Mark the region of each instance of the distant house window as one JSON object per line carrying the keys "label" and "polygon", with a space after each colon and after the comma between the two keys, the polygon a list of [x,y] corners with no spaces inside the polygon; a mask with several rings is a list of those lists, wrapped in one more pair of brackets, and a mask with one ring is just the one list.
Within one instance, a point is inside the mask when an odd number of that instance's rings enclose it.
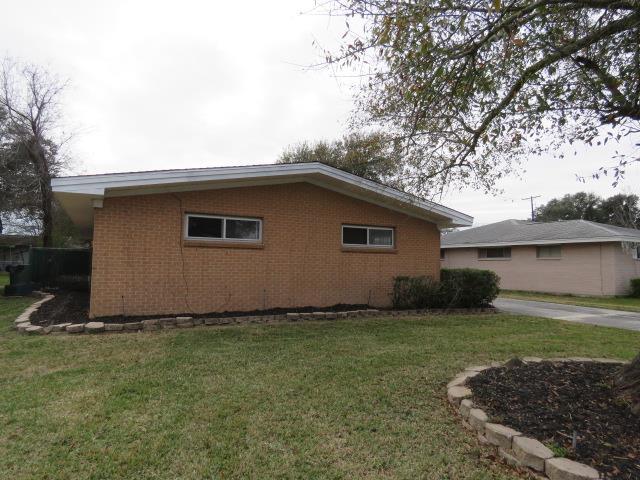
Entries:
{"label": "distant house window", "polygon": [[259,219],[239,217],[231,217],[207,215],[195,214],[187,214],[185,217],[185,238],[199,240],[214,240],[252,242],[257,242],[261,241],[262,235],[262,221]]}
{"label": "distant house window", "polygon": [[446,253],[445,249],[440,249],[440,259],[443,260],[445,259],[445,254],[446,256],[445,251]]}
{"label": "distant house window", "polygon": [[500,247],[498,248],[482,248],[478,249],[478,258],[490,260],[491,259],[511,259],[511,247]]}
{"label": "distant house window", "polygon": [[537,246],[537,258],[543,259],[552,258],[561,258],[561,246],[557,245],[551,245],[547,246]]}
{"label": "distant house window", "polygon": [[394,245],[394,228],[389,228],[365,226],[342,225],[342,244],[345,246],[367,246],[381,248],[392,248]]}
{"label": "distant house window", "polygon": [[640,260],[640,245],[637,245],[632,251],[632,257],[637,260]]}

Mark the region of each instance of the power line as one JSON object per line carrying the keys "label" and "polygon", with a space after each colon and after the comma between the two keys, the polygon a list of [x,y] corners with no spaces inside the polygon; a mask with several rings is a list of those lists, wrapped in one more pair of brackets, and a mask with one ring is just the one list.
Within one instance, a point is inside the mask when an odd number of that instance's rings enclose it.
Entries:
{"label": "power line", "polygon": [[540,198],[541,196],[542,195],[538,195],[536,196],[531,196],[523,198],[521,199],[524,200],[530,200],[531,206],[531,220],[534,221],[535,221],[535,217],[534,206],[533,200],[536,198]]}

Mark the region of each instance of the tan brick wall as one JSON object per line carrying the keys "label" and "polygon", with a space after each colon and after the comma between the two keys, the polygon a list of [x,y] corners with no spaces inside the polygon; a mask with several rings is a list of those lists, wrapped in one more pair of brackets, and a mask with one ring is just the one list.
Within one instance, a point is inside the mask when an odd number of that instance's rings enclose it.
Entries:
{"label": "tan brick wall", "polygon": [[[562,245],[562,259],[537,259],[535,246],[514,246],[511,250],[511,260],[494,260],[478,259],[477,248],[447,249],[442,264],[442,268],[460,268],[467,267],[494,270],[501,278],[501,287],[505,289],[588,295],[616,295],[624,293],[615,278],[619,273],[619,265],[615,262],[619,244],[611,243],[578,243]],[[633,261],[629,255],[628,261]]]}
{"label": "tan brick wall", "polygon": [[[397,275],[430,275],[438,279],[440,237],[436,225],[306,183],[180,193],[106,198],[102,209],[95,209],[91,316],[193,313],[314,305],[319,307],[342,303],[369,303],[378,306],[389,305],[393,277]],[[256,217],[263,218],[263,248],[218,248],[181,240],[184,212]],[[396,253],[371,253],[344,251],[341,246],[341,227],[344,223],[395,227]]]}

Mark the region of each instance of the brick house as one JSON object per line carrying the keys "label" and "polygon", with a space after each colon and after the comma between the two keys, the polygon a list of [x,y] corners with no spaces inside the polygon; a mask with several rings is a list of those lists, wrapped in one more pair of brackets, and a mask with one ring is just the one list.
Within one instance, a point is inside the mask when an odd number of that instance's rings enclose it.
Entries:
{"label": "brick house", "polygon": [[308,163],[124,173],[56,178],[52,182],[54,194],[74,222],[93,240],[90,316],[202,313],[349,304],[389,305],[394,275],[428,275],[439,278],[440,227],[471,225],[472,218],[456,211],[319,163]]}

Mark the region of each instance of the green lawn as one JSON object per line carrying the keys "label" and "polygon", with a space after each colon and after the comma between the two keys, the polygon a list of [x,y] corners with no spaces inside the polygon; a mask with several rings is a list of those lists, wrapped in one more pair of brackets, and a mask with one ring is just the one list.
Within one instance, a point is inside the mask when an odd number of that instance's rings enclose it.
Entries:
{"label": "green lawn", "polygon": [[339,478],[515,479],[513,472],[489,461],[449,408],[445,396],[445,384],[466,366],[506,359],[514,355],[632,357],[640,345],[639,333],[533,318],[502,315],[364,319],[273,325],[254,325],[117,335],[26,337],[9,330],[10,322],[30,301],[0,298],[0,468],[4,478],[106,479]]}
{"label": "green lawn", "polygon": [[500,296],[506,298],[540,301],[583,306],[592,307],[597,307],[625,311],[640,312],[640,298],[624,297],[588,297],[568,295],[558,295],[534,292],[502,290]]}
{"label": "green lawn", "polygon": [[[4,272],[0,272],[0,287],[4,287],[5,284],[6,286],[9,282],[9,277],[8,273]],[[0,290],[0,294],[2,293]]]}

